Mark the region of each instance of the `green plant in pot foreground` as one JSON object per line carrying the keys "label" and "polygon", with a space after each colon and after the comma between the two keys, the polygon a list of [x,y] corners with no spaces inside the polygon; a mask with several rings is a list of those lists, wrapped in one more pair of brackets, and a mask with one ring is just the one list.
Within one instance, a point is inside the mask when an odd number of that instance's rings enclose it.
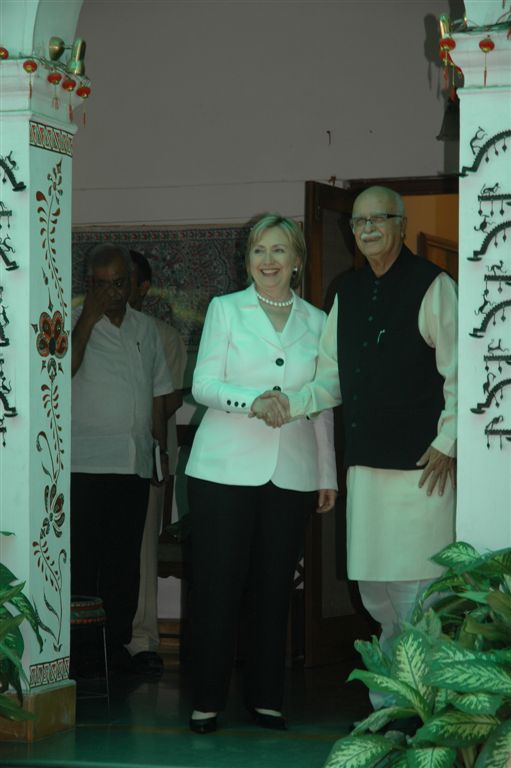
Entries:
{"label": "green plant in pot foreground", "polygon": [[[28,621],[36,635],[41,651],[43,643],[39,630],[41,623],[36,611],[28,599],[23,593],[24,583],[19,581],[10,570],[0,563],[0,717],[16,720],[32,719],[33,715],[22,709],[22,681],[27,682],[21,661],[24,650],[24,642],[20,626],[24,621]],[[15,691],[16,698],[7,693],[10,687]]]}
{"label": "green plant in pot foreground", "polygon": [[[357,724],[351,734],[335,742],[324,768],[386,768],[391,766],[422,768],[511,768],[511,548],[481,555],[466,542],[456,542],[438,553],[433,560],[446,568],[444,576],[432,583],[419,602],[412,622],[396,637],[390,657],[383,653],[376,638],[369,642],[357,641],[355,645],[367,670],[354,670],[348,679],[362,681],[369,689],[384,693],[391,704],[374,712]],[[413,735],[399,731],[399,720],[415,718],[418,724]]]}

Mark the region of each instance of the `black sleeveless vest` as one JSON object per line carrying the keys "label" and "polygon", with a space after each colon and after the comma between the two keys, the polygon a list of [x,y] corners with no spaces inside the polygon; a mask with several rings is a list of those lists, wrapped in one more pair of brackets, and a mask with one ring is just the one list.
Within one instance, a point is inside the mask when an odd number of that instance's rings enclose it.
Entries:
{"label": "black sleeveless vest", "polygon": [[363,465],[371,467],[408,470],[417,469],[416,462],[436,437],[439,416],[444,407],[443,378],[437,371],[434,350],[425,343],[418,329],[418,314],[424,295],[441,270],[430,262],[415,256],[404,245],[401,253],[387,273],[378,278],[367,264],[364,269],[347,273],[342,279],[338,292],[338,354],[345,437],[345,466]]}

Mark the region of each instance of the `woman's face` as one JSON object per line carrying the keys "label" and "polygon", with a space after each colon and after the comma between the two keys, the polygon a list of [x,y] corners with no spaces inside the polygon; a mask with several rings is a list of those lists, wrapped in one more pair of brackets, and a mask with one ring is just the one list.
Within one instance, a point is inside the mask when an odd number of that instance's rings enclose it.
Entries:
{"label": "woman's face", "polygon": [[278,227],[272,227],[264,231],[261,237],[253,246],[249,254],[249,270],[257,289],[262,292],[278,299],[286,299],[289,295],[289,290],[293,269],[299,268],[300,264],[288,237],[287,233]]}

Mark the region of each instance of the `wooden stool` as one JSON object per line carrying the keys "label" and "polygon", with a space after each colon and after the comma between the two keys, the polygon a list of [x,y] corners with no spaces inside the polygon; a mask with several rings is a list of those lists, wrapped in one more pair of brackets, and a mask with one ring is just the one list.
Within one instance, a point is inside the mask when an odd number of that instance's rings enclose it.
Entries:
{"label": "wooden stool", "polygon": [[109,684],[108,661],[106,641],[106,613],[104,608],[102,599],[94,596],[72,596],[70,618],[71,632],[77,632],[86,628],[95,628],[102,634],[102,638],[104,665],[104,678],[105,684],[103,692],[97,692],[81,688],[77,688],[77,698],[106,698],[109,705]]}

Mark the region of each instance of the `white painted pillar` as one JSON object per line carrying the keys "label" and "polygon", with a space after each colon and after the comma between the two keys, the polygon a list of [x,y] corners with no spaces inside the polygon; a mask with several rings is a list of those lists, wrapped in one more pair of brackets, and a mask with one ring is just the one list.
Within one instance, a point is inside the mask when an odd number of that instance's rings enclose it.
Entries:
{"label": "white painted pillar", "polygon": [[[507,38],[508,28],[496,25],[492,27],[475,28],[453,36],[457,46],[451,53],[454,62],[463,70],[465,81],[459,92],[461,113],[460,150],[460,331],[458,486],[457,538],[472,543],[478,550],[497,549],[511,546],[511,40]],[[500,0],[484,3],[466,3],[468,20],[483,10],[486,15],[479,23],[490,24],[488,13],[492,6],[495,20],[504,12]],[[485,55],[479,44],[488,37],[495,47]]]}
{"label": "white painted pillar", "polygon": [[[55,34],[72,41],[81,2],[20,2],[2,2],[2,44],[8,51],[8,57],[0,61],[0,153],[2,169],[0,175],[0,287],[0,529],[15,535],[0,537],[0,563],[26,584],[24,591],[40,614],[42,646],[26,621],[22,627],[25,649],[23,665],[29,683],[23,683],[25,707],[36,714],[36,720],[26,723],[0,722],[0,738],[34,739],[75,724],[75,684],[69,680],[70,559],[69,542],[70,392],[71,202],[72,146],[76,127],[71,121],[69,94],[58,87],[59,107],[55,101],[55,88],[46,79],[53,65],[47,60],[49,35]],[[37,70],[30,76],[22,65],[28,58],[37,62]],[[72,94],[73,105],[81,100]]]}

